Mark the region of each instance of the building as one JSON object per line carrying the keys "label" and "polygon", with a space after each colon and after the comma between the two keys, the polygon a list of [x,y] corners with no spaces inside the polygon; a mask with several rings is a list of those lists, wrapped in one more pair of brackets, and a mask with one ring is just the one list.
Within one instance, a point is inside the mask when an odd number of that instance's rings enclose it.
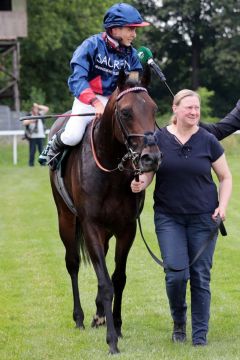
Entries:
{"label": "building", "polygon": [[19,38],[27,37],[27,4],[26,0],[1,0],[0,3],[0,102],[4,99],[10,99],[12,104],[11,108],[17,112],[21,111],[20,110],[19,80],[20,78],[20,47]]}

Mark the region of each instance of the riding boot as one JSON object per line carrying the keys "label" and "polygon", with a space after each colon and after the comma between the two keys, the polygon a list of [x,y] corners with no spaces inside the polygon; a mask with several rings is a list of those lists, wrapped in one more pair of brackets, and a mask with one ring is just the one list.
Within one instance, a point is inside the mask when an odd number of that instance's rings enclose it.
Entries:
{"label": "riding boot", "polygon": [[56,133],[48,143],[46,147],[42,153],[39,157],[39,161],[42,165],[44,161],[44,163],[47,163],[52,170],[55,170],[57,166],[62,153],[66,146],[62,141],[61,138],[61,134],[64,130],[62,129]]}
{"label": "riding boot", "polygon": [[38,162],[42,165],[47,165],[47,156],[50,149],[51,145],[53,141],[56,136],[55,134],[48,142],[46,146],[41,153],[38,159]]}

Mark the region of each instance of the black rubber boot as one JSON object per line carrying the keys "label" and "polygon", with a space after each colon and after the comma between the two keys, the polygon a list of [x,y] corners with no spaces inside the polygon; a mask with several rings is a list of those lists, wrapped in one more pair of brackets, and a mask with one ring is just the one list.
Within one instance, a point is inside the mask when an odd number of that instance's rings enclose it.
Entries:
{"label": "black rubber boot", "polygon": [[186,340],[186,323],[179,324],[175,322],[174,321],[174,326],[172,336],[172,341],[176,343],[176,342],[180,343],[184,343]]}

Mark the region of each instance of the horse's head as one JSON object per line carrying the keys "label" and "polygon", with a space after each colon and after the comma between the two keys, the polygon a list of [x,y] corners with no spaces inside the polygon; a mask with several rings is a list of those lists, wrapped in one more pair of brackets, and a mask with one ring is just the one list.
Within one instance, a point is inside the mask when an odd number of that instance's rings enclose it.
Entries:
{"label": "horse's head", "polygon": [[118,81],[118,86],[111,100],[111,102],[115,101],[115,109],[113,117],[114,123],[114,132],[119,142],[124,143],[128,151],[128,157],[132,162],[133,166],[138,173],[142,172],[157,171],[161,161],[161,154],[156,142],[155,133],[155,118],[157,110],[157,105],[150,97],[146,88],[150,81],[150,71],[149,67],[146,67],[140,82],[138,77],[138,73],[132,73],[128,76],[121,70]]}

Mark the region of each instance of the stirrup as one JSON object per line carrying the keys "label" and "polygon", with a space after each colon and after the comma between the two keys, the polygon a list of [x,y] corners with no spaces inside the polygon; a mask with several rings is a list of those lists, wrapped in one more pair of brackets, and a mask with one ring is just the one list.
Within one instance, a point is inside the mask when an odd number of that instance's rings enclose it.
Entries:
{"label": "stirrup", "polygon": [[46,150],[45,148],[41,154],[40,154],[38,158],[38,162],[42,165],[47,165],[47,150],[48,152],[47,147]]}
{"label": "stirrup", "polygon": [[47,165],[48,161],[48,153],[54,140],[56,136],[56,133],[48,142],[46,146],[43,150],[38,159],[38,162],[42,165]]}
{"label": "stirrup", "polygon": [[58,152],[58,153],[53,156],[54,157],[49,158],[49,156],[47,156],[47,160],[46,163],[50,168],[50,169],[54,171],[55,170],[56,170],[59,163],[61,152]]}

